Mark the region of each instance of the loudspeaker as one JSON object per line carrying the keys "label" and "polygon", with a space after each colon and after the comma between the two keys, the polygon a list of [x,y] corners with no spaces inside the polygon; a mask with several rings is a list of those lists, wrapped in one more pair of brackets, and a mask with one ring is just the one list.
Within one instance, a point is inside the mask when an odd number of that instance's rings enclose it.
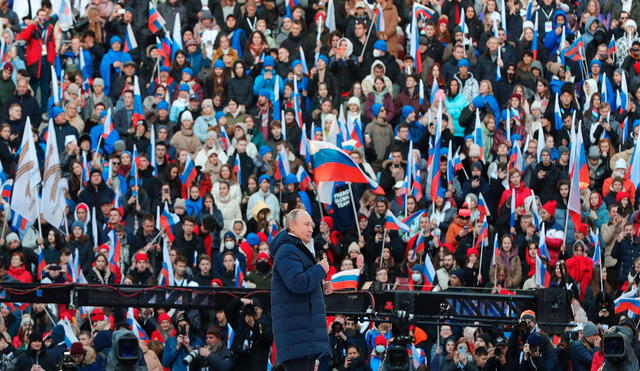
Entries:
{"label": "loudspeaker", "polygon": [[568,294],[564,288],[546,288],[536,290],[536,317],[539,325],[547,334],[561,334],[565,331],[566,324],[570,322],[571,316]]}

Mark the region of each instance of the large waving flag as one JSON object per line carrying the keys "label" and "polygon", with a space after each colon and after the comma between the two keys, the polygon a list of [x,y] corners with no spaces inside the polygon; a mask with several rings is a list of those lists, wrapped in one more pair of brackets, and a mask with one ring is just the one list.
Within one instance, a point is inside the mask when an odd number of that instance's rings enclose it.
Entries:
{"label": "large waving flag", "polygon": [[132,126],[135,126],[138,121],[144,120],[144,112],[142,102],[141,92],[139,84],[139,80],[137,74],[134,77],[134,104],[133,111],[131,119]]}
{"label": "large waving flag", "polygon": [[30,225],[36,221],[38,217],[38,185],[41,179],[35,145],[33,139],[31,123],[27,115],[23,136],[18,156],[18,163],[14,183],[15,192],[11,200],[11,210],[14,212],[12,222],[12,226],[14,229],[24,233]]}
{"label": "large waving flag", "polygon": [[[313,171],[313,176],[316,184],[320,187],[321,184],[329,185],[329,191],[333,186],[333,182],[340,182],[363,183],[368,184],[375,194],[384,194],[384,192],[375,180],[368,177],[346,152],[331,143],[320,141],[311,140],[309,143],[309,150]],[[331,197],[327,198],[325,192],[318,192],[322,195],[320,201],[324,203],[332,203]]]}
{"label": "large waving flag", "polygon": [[180,13],[176,13],[172,35],[172,50],[171,55],[172,61],[175,57],[175,55],[178,50],[184,50],[183,44],[183,40],[182,36],[181,27]]}
{"label": "large waving flag", "polygon": [[614,299],[615,313],[618,314],[628,311],[636,315],[640,315],[640,297],[638,297],[638,288],[635,288],[626,293],[623,294],[615,300]]}
{"label": "large waving flag", "polygon": [[[136,38],[132,28],[131,23],[128,23],[127,26],[125,38],[124,49],[125,52],[129,52],[137,48],[138,46]],[[175,16],[179,18],[179,13]]]}
{"label": "large waving flag", "polygon": [[40,209],[43,216],[53,227],[60,227],[63,220],[66,204],[60,183],[62,173],[61,172],[55,129],[54,128],[53,119],[49,119],[44,170],[41,205]]}
{"label": "large waving flag", "polygon": [[401,230],[408,233],[410,232],[410,227],[398,219],[395,215],[388,210],[386,215],[384,219],[384,228],[388,230]]}
{"label": "large waving flag", "polygon": [[126,322],[130,327],[132,331],[139,340],[148,341],[150,340],[149,336],[146,333],[142,327],[135,318],[133,308],[130,306],[127,312]]}
{"label": "large waving flag", "polygon": [[175,214],[170,212],[166,203],[160,217],[160,224],[165,233],[167,234],[167,237],[172,243],[175,238],[172,232],[173,226],[180,222],[180,217]]}
{"label": "large waving flag", "polygon": [[584,60],[583,47],[584,49],[584,42],[581,36],[574,41],[574,42],[565,53],[565,58],[569,58],[570,60],[577,61]]}
{"label": "large waving flag", "polygon": [[163,239],[162,252],[163,259],[162,263],[162,267],[158,279],[158,284],[161,286],[174,286],[175,284],[174,278],[173,267],[170,258],[169,252],[168,243],[167,239]]}
{"label": "large waving flag", "polygon": [[161,30],[165,28],[166,23],[162,16],[157,10],[151,1],[149,3],[148,26],[152,34],[154,34]]}
{"label": "large waving flag", "polygon": [[311,179],[307,172],[305,170],[303,166],[299,166],[296,176],[300,185],[300,190],[302,191],[306,191],[311,181]]}
{"label": "large waving flag", "polygon": [[334,291],[343,290],[358,290],[358,285],[360,273],[359,269],[352,269],[350,270],[345,270],[338,273],[332,275],[330,282],[332,287]]}
{"label": "large waving flag", "polygon": [[171,57],[172,43],[170,38],[166,35],[161,39],[156,36],[156,42],[157,52],[163,63],[163,66],[167,67],[171,67]]}

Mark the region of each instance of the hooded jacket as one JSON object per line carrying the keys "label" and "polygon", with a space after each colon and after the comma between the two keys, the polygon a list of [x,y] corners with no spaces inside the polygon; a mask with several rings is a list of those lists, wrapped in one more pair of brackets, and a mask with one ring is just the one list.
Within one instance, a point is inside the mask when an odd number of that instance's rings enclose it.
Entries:
{"label": "hooded jacket", "polygon": [[363,93],[365,96],[374,90],[374,80],[375,82],[374,68],[378,65],[382,66],[384,75],[381,77],[384,79],[386,87],[389,92],[393,92],[393,83],[391,79],[386,76],[386,72],[387,66],[383,62],[379,60],[375,60],[372,64],[370,70],[370,74],[363,79],[361,83]]}
{"label": "hooded jacket", "polygon": [[331,355],[329,340],[326,329],[326,316],[322,281],[326,276],[322,267],[316,263],[315,257],[300,239],[291,235],[286,231],[281,231],[273,240],[270,246],[270,254],[274,257],[273,276],[271,286],[271,293],[273,332],[277,349],[277,363],[307,356],[326,355]]}

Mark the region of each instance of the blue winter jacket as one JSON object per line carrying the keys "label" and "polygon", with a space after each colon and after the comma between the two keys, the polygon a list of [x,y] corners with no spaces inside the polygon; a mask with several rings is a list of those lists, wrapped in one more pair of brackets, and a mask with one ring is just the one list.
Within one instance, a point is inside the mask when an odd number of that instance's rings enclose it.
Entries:
{"label": "blue winter jacket", "polygon": [[329,340],[326,329],[326,315],[322,282],[326,275],[322,267],[316,264],[315,258],[300,239],[291,235],[286,231],[282,231],[273,239],[270,249],[270,254],[274,257],[273,276],[271,283],[271,295],[273,331],[277,351],[277,363],[312,355],[331,355]]}
{"label": "blue winter jacket", "polygon": [[[180,347],[180,349],[176,351],[177,341],[177,337],[174,336],[167,339],[165,343],[161,362],[164,367],[168,368],[172,371],[187,371],[189,368],[183,364],[183,359],[187,356],[188,352],[184,346]],[[191,349],[204,346],[202,340],[190,334],[189,336]]]}
{"label": "blue winter jacket", "polygon": [[[565,23],[563,24],[568,25],[566,13],[562,10],[559,9],[555,11],[552,21],[553,23],[553,30],[545,34],[544,39],[544,45],[549,55],[552,55],[556,53],[561,42],[562,38],[562,33],[558,35],[554,32],[557,26],[556,20],[558,16],[564,17]],[[571,35],[575,35],[568,27],[565,27],[565,39],[569,39]],[[568,48],[569,44],[565,44]]]}

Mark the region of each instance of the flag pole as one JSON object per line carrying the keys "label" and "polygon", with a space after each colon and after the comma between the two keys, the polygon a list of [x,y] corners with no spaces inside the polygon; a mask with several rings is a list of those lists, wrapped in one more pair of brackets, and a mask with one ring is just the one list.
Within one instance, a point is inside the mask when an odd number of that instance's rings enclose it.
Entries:
{"label": "flag pole", "polygon": [[[380,265],[382,264],[383,260],[383,252],[385,247],[386,233],[386,229],[387,228],[383,227],[383,233],[382,246],[380,256]],[[358,229],[359,231],[359,228]]]}
{"label": "flag pole", "polygon": [[[356,223],[356,228],[358,232],[358,234],[359,240],[362,237],[360,229],[358,223],[358,217],[356,207],[355,205],[356,201],[353,192],[351,182],[348,183],[351,200],[352,205],[354,214],[354,218]],[[383,241],[383,248],[384,246],[384,239]]]}
{"label": "flag pole", "polygon": [[39,200],[38,199],[36,203],[37,211],[37,217],[39,232],[39,237],[42,238],[42,230],[41,217]]}
{"label": "flag pole", "polygon": [[[478,264],[479,270],[478,272],[477,283],[480,284],[482,276],[482,261],[483,257],[484,243],[480,243],[480,255]],[[487,230],[487,234],[488,236],[488,232]]]}
{"label": "flag pole", "polygon": [[360,57],[363,57],[364,53],[365,53],[366,47],[370,38],[372,30],[376,22],[376,18],[374,14],[374,16],[368,31],[367,36],[363,45],[363,48],[360,54]]}

